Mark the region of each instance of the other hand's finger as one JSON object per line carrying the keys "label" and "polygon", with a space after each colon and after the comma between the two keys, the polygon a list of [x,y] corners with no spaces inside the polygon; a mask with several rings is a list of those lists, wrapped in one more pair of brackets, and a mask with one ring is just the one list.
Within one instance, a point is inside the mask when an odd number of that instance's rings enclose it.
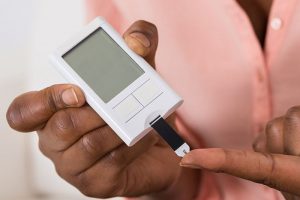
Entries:
{"label": "other hand's finger", "polygon": [[65,84],[60,85],[55,85],[39,91],[32,92],[26,93],[16,98],[12,103],[8,109],[6,117],[9,124],[12,128],[19,131],[26,132],[34,131],[44,126],[45,122],[56,112],[64,108],[71,107],[80,107],[85,103],[85,99],[84,95],[81,90],[77,87],[73,85]]}
{"label": "other hand's finger", "polygon": [[284,117],[280,117],[273,120],[268,123],[265,129],[265,132],[262,132],[255,140],[253,144],[253,149],[258,152],[278,153],[280,154],[284,153],[284,139],[283,135],[284,135],[283,129],[284,121]]}
{"label": "other hand's finger", "polygon": [[283,131],[284,119],[282,116],[271,121],[267,124],[265,133],[266,135],[266,143],[267,151],[271,153],[279,154],[283,154],[284,152],[284,133]]}
{"label": "other hand's finger", "polygon": [[255,139],[252,145],[253,149],[258,152],[267,152],[267,141],[265,132],[263,132],[259,134]]}
{"label": "other hand's finger", "polygon": [[299,106],[297,107],[292,107],[292,108],[288,110],[287,114],[285,115],[283,131],[284,133],[284,148],[287,154],[293,155],[300,156],[300,108]]}
{"label": "other hand's finger", "polygon": [[232,150],[216,149],[199,149],[191,152],[184,157],[181,162],[182,166],[193,168],[199,168],[216,172],[225,173],[245,179],[264,184],[277,189],[297,195],[300,195],[300,159],[295,156],[272,154],[265,154],[257,152]]}

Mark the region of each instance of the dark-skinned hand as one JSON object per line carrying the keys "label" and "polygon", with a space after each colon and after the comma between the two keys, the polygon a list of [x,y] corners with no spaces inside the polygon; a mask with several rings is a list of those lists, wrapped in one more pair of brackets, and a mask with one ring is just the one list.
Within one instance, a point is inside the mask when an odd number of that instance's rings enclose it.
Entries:
{"label": "dark-skinned hand", "polygon": [[[13,129],[23,132],[37,131],[39,139],[39,146],[42,153],[53,161],[57,172],[61,177],[74,186],[87,196],[102,198],[121,196],[134,197],[141,196],[146,199],[191,199],[197,189],[198,175],[198,170],[184,169],[179,166],[180,159],[158,135],[152,131],[134,146],[128,148],[122,141],[85,101],[84,93],[77,86],[68,84],[50,86],[40,91],[35,91],[23,94],[14,100],[7,111],[7,119],[9,124]],[[154,25],[144,21],[137,21],[127,30],[123,36],[129,47],[153,66],[158,40],[157,30]]]}
{"label": "dark-skinned hand", "polygon": [[207,170],[219,173],[225,173],[272,187],[281,191],[287,200],[295,200],[299,199],[300,193],[300,107],[293,107],[283,116],[270,121],[266,127],[265,132],[260,135],[254,143],[253,146],[255,151],[246,151],[214,148],[212,149],[200,149],[192,151],[183,158],[180,165],[187,167]]}

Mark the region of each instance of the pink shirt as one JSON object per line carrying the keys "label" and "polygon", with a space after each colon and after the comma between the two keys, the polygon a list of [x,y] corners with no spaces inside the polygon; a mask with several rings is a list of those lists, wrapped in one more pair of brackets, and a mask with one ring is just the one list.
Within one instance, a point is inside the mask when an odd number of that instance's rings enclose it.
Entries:
{"label": "pink shirt", "polygon": [[[220,0],[216,1],[194,0],[187,1],[161,0],[88,0],[87,8],[90,18],[100,15],[105,16],[121,33],[135,21],[141,19],[154,23],[158,28],[160,40],[156,58],[158,71],[175,89],[184,98],[185,103],[178,111],[179,117],[178,124],[182,132],[190,143],[196,148],[202,147],[200,141],[204,141],[205,147],[218,147],[244,149],[251,149],[252,142],[257,134],[262,131],[267,121],[277,116],[284,114],[289,107],[300,104],[300,0],[274,0],[267,32],[265,49],[262,50],[247,16],[235,0]],[[276,191],[265,186],[222,174],[203,173],[202,182],[199,189],[198,199],[224,199],[233,200],[282,199],[281,195]]]}

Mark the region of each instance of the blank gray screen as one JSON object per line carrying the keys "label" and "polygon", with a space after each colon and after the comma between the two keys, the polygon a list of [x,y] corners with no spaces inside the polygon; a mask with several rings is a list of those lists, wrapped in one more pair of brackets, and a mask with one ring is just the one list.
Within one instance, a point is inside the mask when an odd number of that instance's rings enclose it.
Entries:
{"label": "blank gray screen", "polygon": [[87,38],[77,45],[63,56],[64,59],[73,69],[97,94],[106,104],[108,102],[143,74],[144,72],[137,64],[104,30],[100,28],[87,37]]}

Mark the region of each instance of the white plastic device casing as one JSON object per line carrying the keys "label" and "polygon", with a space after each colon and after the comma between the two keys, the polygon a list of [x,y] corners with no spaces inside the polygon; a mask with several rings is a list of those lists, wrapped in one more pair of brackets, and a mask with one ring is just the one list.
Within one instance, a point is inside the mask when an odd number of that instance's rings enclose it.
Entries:
{"label": "white plastic device casing", "polygon": [[[151,130],[150,122],[158,116],[167,117],[177,109],[181,105],[183,101],[163,79],[158,74],[144,59],[132,51],[126,44],[120,35],[101,17],[97,17],[80,32],[74,37],[57,49],[54,53],[49,56],[52,63],[68,82],[79,86],[83,91],[88,103],[99,115],[115,132],[128,146],[132,146],[143,137]],[[104,102],[93,90],[69,65],[63,58],[64,55],[85,39],[100,28],[103,29],[144,71],[145,73],[142,75],[107,103]],[[120,111],[129,109],[128,107],[133,106],[132,97],[137,100],[136,95],[146,99],[140,99],[139,103],[142,105],[142,110],[140,106],[135,112],[130,114],[127,120]],[[149,94],[156,94],[150,102],[149,100]],[[143,101],[147,103],[145,106],[142,102]],[[136,107],[138,103],[132,107]]]}

